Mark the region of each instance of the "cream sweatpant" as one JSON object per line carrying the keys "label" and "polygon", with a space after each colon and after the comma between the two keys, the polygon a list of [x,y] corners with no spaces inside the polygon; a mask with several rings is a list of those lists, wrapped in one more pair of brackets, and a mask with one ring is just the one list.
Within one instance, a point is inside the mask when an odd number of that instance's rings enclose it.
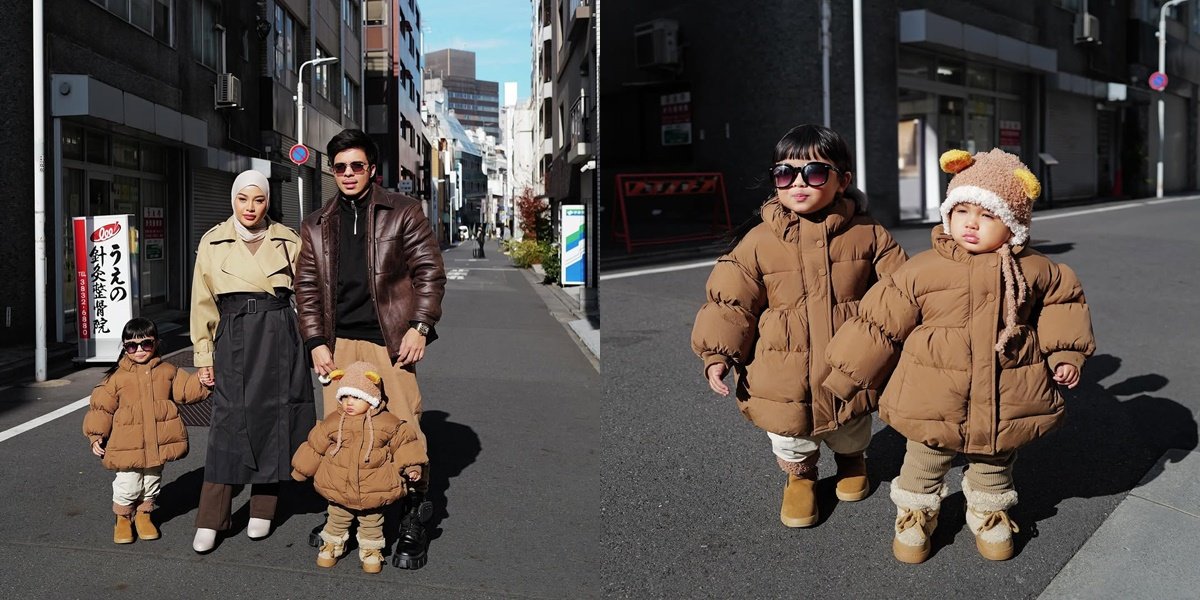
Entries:
{"label": "cream sweatpant", "polygon": [[862,453],[869,444],[871,437],[871,415],[867,414],[852,420],[835,430],[814,436],[795,437],[779,435],[768,431],[773,453],[781,460],[787,462],[801,462],[817,455],[822,441],[835,453],[844,455]]}

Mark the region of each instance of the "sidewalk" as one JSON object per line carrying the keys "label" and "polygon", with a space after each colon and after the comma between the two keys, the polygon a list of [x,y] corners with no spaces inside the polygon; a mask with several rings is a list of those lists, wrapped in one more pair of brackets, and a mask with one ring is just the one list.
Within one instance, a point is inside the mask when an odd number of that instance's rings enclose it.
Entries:
{"label": "sidewalk", "polygon": [[1200,453],[1170,449],[1116,508],[1051,582],[1038,598],[1047,600],[1070,599],[1195,598],[1200,588],[1200,563],[1195,550],[1200,546]]}

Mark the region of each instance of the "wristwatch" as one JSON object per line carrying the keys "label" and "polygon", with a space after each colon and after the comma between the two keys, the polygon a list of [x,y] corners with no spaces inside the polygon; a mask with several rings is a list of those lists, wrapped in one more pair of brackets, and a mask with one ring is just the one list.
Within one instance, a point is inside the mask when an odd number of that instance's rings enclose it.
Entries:
{"label": "wristwatch", "polygon": [[422,322],[412,322],[413,329],[415,329],[420,335],[424,336],[428,336],[429,332],[431,331],[431,327],[427,324]]}

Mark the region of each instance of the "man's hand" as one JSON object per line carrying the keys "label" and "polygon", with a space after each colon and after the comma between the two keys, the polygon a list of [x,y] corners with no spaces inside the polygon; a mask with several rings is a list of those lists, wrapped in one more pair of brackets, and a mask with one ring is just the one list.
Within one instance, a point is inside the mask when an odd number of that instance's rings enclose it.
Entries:
{"label": "man's hand", "polygon": [[212,366],[200,367],[197,371],[197,375],[201,383],[206,386],[212,388],[215,382],[215,377],[214,370]]}
{"label": "man's hand", "polygon": [[91,446],[91,450],[93,454],[99,457],[103,457],[105,454],[105,449],[101,447],[101,441],[96,439]]}
{"label": "man's hand", "polygon": [[1055,373],[1053,378],[1055,382],[1061,385],[1065,385],[1069,389],[1076,387],[1080,379],[1079,370],[1073,365],[1066,363],[1061,363],[1055,368]]}
{"label": "man's hand", "polygon": [[708,367],[706,371],[707,379],[711,389],[718,394],[722,396],[728,396],[730,389],[723,383],[723,379],[727,372],[727,366],[723,363],[714,363]]}
{"label": "man's hand", "polygon": [[327,345],[321,345],[312,349],[311,356],[315,371],[322,376],[326,376],[335,369],[332,352]]}
{"label": "man's hand", "polygon": [[416,363],[423,359],[426,345],[426,338],[411,327],[405,334],[402,340],[398,356],[395,365],[401,367]]}

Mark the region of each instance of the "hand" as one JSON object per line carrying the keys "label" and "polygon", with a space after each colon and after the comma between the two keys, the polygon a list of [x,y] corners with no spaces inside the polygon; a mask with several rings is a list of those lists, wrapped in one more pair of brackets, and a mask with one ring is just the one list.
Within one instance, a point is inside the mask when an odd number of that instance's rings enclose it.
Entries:
{"label": "hand", "polygon": [[422,468],[419,466],[410,466],[405,470],[404,474],[407,479],[411,482],[415,482],[421,479],[422,472]]}
{"label": "hand", "polygon": [[1066,363],[1061,363],[1055,368],[1055,373],[1053,378],[1055,382],[1061,385],[1065,385],[1069,389],[1076,387],[1080,379],[1079,370],[1073,365]]}
{"label": "hand", "polygon": [[426,345],[426,338],[411,327],[405,334],[402,340],[398,356],[395,365],[401,367],[416,363],[423,359]]}
{"label": "hand", "polygon": [[706,369],[707,379],[711,389],[718,394],[722,396],[728,396],[730,392],[729,388],[723,383],[723,379],[728,370],[727,365],[723,363],[714,363]]}
{"label": "hand", "polygon": [[197,375],[201,383],[206,386],[211,388],[215,383],[215,378],[214,369],[211,365],[207,367],[200,367],[197,371]]}
{"label": "hand", "polygon": [[103,457],[106,453],[105,449],[101,445],[101,441],[97,440],[92,443],[91,448],[92,453],[98,457]]}
{"label": "hand", "polygon": [[315,371],[322,376],[326,376],[335,369],[332,353],[327,345],[321,345],[312,349],[311,356]]}

